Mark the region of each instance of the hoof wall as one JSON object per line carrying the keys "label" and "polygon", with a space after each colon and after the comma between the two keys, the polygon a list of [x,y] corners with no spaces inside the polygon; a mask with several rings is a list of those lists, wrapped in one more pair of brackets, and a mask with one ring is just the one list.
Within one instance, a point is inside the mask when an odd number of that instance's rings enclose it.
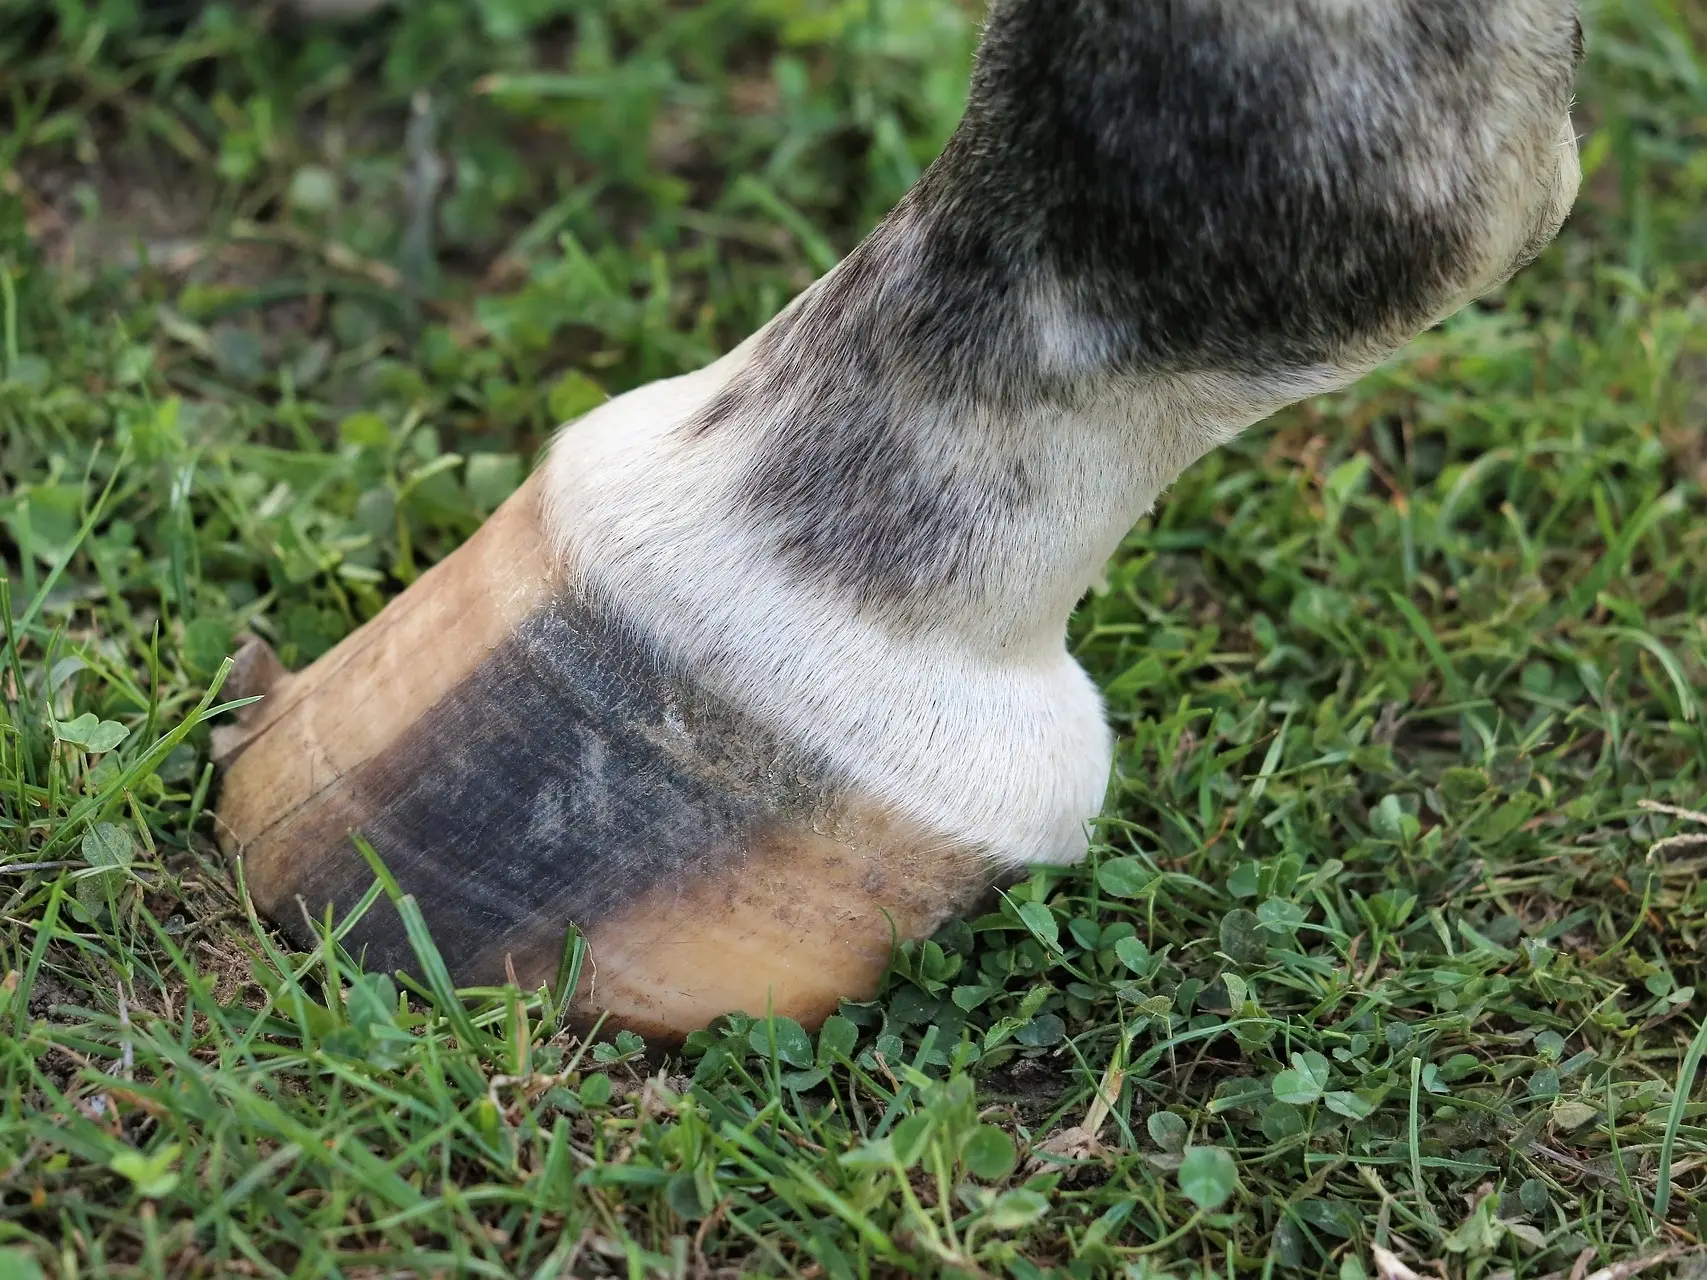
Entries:
{"label": "hoof wall", "polygon": [[[420,909],[455,982],[464,987],[554,981],[571,924],[585,935],[590,955],[573,1008],[659,1039],[680,1036],[731,1010],[818,1022],[844,998],[873,992],[897,940],[928,935],[989,884],[982,859],[849,791],[816,759],[779,738],[640,641],[631,627],[563,584],[549,568],[531,481],[463,547],[327,656],[300,674],[286,677],[266,645],[245,646],[237,675],[244,689],[270,694],[219,745],[228,766],[218,812],[226,850],[241,855],[255,904],[303,946],[315,941],[306,919],[347,913],[371,886],[372,873],[349,837],[362,834]],[[344,939],[370,968],[415,970],[416,962],[396,910],[382,901]]]}

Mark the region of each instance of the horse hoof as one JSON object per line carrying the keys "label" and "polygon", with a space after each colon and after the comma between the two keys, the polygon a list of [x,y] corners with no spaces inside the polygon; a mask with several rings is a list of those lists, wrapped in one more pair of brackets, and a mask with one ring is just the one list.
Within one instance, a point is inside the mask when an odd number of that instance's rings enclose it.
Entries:
{"label": "horse hoof", "polygon": [[[240,856],[255,905],[305,947],[329,904],[339,914],[360,900],[374,876],[351,836],[365,837],[420,908],[452,976],[462,987],[552,981],[573,924],[589,944],[574,1012],[662,1038],[678,1036],[732,1009],[819,1022],[843,998],[872,992],[897,940],[927,935],[986,888],[989,870],[976,852],[946,844],[879,806],[828,786],[821,770],[657,653],[614,613],[583,598],[554,570],[541,531],[537,475],[464,545],[325,657],[291,677],[260,642],[243,648],[237,668],[242,691],[267,694],[221,743],[225,772],[218,814],[224,848]],[[371,968],[415,970],[417,963],[397,912],[381,900],[343,942]]]}

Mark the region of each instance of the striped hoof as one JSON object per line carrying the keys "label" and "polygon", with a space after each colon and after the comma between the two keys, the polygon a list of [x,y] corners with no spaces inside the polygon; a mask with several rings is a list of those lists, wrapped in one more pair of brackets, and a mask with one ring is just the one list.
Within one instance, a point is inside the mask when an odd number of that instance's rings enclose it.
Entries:
{"label": "striped hoof", "polygon": [[[304,946],[328,903],[341,912],[356,904],[373,879],[351,836],[365,837],[420,907],[459,985],[539,984],[555,977],[570,924],[582,930],[590,947],[575,1008],[658,1038],[684,1034],[726,1011],[773,1012],[811,1023],[874,988],[896,940],[929,934],[988,884],[986,863],[829,784],[822,769],[650,650],[631,626],[576,594],[551,568],[541,534],[537,476],[468,542],[329,654],[296,675],[285,675],[265,645],[245,645],[235,674],[240,693],[267,695],[215,745],[226,769],[218,814],[223,846],[241,857],[256,906]],[[374,969],[415,967],[399,916],[381,901],[345,940]]]}

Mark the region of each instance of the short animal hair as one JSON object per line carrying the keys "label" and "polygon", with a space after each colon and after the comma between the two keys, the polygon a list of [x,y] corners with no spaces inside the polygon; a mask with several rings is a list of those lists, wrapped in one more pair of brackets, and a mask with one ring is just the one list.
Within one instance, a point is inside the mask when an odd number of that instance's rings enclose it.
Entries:
{"label": "short animal hair", "polygon": [[1541,249],[1559,227],[1553,187],[1582,39],[1575,3],[1563,0],[995,0],[964,124],[917,194],[934,227],[928,243],[949,279],[984,261],[1022,262],[1055,276],[1064,292],[1113,335],[1115,365],[1253,371],[1340,360],[1350,348],[1405,340],[1489,272],[1506,273]]}
{"label": "short animal hair", "polygon": [[850,261],[839,304],[867,277],[909,231],[918,257],[911,291],[889,290],[880,321],[890,341],[937,356],[941,374],[991,388],[989,358],[1003,362],[1002,385],[1026,373],[1022,286],[1041,288],[1082,325],[1106,372],[1218,370],[1254,374],[1382,354],[1536,256],[1562,222],[1569,105],[1583,41],[1575,0],[994,0],[978,59],[968,109],[948,147],[878,233]]}
{"label": "short animal hair", "polygon": [[[1018,424],[1042,404],[1085,418],[1091,404],[1153,400],[1166,379],[1202,375],[1299,388],[1347,381],[1532,258],[1559,229],[1577,182],[1568,108],[1582,41],[1575,0],[993,0],[964,119],[939,158],[871,237],[755,340],[752,360],[684,428],[695,437],[732,425],[770,435],[745,483],[749,502],[804,577],[838,577],[868,600],[894,602],[952,578],[967,560],[952,551],[998,515],[1032,503],[1030,475],[1007,448],[930,430],[930,419],[978,408],[994,423]],[[1308,393],[1226,392],[1262,406]],[[1176,470],[1215,441],[1180,450]]]}
{"label": "short animal hair", "polygon": [[1129,527],[1188,464],[1285,403],[1346,384],[1418,330],[1497,282],[1559,226],[1577,177],[1567,111],[1578,38],[1571,0],[994,0],[966,116],[943,155],[866,242],[759,333],[709,368],[616,399],[564,434],[549,463],[547,515],[568,573],[729,701],[821,761],[840,787],[1003,866],[1078,860],[1106,785],[1113,746],[1094,686],[1063,645],[1067,615]]}

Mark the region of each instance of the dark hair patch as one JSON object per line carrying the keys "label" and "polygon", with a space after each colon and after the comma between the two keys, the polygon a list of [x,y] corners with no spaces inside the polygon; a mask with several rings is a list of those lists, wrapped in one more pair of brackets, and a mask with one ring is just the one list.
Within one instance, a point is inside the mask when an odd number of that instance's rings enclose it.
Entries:
{"label": "dark hair patch", "polygon": [[[1571,0],[995,0],[982,44],[966,116],[945,151],[880,228],[765,335],[751,363],[686,430],[701,437],[732,421],[764,421],[767,436],[745,482],[746,500],[804,579],[836,581],[879,609],[965,575],[964,552],[978,525],[1029,495],[991,451],[949,449],[920,440],[944,407],[980,406],[999,417],[1039,403],[1069,407],[1108,379],[1209,371],[1254,377],[1355,361],[1403,342],[1500,264],[1489,262],[1515,195],[1504,151],[1524,157],[1523,182],[1544,185],[1546,152],[1567,112],[1579,30]],[[1544,207],[1520,230],[1529,256],[1552,234]]]}

